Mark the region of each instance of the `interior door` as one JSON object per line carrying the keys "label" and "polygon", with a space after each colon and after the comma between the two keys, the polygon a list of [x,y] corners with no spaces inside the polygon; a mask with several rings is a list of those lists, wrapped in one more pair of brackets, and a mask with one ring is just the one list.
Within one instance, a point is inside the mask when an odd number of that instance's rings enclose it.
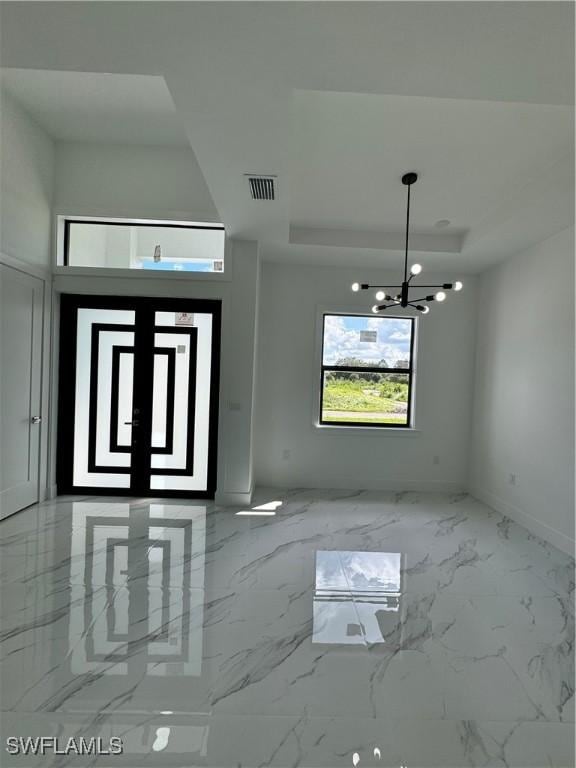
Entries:
{"label": "interior door", "polygon": [[41,379],[44,285],[43,281],[0,263],[0,519],[34,503],[39,500],[39,465],[41,418]]}
{"label": "interior door", "polygon": [[60,383],[58,449],[58,493],[83,491],[127,495],[212,497],[215,490],[220,317],[220,302],[195,300],[69,296],[61,298]]}

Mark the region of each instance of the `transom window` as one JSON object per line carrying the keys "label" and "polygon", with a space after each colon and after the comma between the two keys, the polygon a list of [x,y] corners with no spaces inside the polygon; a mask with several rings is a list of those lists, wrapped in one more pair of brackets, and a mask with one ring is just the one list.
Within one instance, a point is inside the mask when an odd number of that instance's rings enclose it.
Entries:
{"label": "transom window", "polygon": [[64,220],[63,265],[78,267],[139,269],[156,271],[197,272],[224,272],[225,229],[221,224],[164,222],[148,222],[125,220],[66,219]]}
{"label": "transom window", "polygon": [[409,428],[412,423],[411,407],[413,376],[414,317],[382,317],[336,314],[325,314],[323,320],[323,333],[321,379],[320,424],[349,426]]}

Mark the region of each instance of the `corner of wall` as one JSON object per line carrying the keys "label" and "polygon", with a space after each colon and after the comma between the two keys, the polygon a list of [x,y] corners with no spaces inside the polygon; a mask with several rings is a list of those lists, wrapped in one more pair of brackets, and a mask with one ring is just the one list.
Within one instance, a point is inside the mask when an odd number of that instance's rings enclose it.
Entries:
{"label": "corner of wall", "polygon": [[223,316],[222,374],[221,379],[221,401],[223,408],[220,418],[219,441],[219,469],[217,502],[223,504],[248,504],[252,494],[254,472],[253,472],[254,393],[256,373],[257,343],[257,321],[260,263],[257,241],[232,239],[230,243],[232,254],[232,278],[230,299]]}
{"label": "corner of wall", "polygon": [[503,500],[488,490],[472,486],[467,490],[472,496],[506,517],[510,518],[536,536],[546,541],[568,555],[573,556],[576,544],[575,540],[538,520],[519,508]]}
{"label": "corner of wall", "polygon": [[[490,268],[480,276],[470,455],[468,470],[468,488],[472,495],[566,553],[573,555],[575,546],[573,523],[574,411],[573,388],[574,366],[574,257],[573,228],[569,227]],[[556,301],[549,305],[544,323],[536,305],[526,304],[525,297],[538,294],[554,296]],[[547,400],[555,406],[547,408]]]}

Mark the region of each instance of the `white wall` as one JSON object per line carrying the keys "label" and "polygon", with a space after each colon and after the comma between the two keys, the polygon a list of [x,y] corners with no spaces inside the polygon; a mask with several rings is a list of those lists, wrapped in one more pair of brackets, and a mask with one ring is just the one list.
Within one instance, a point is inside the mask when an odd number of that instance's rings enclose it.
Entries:
{"label": "white wall", "polygon": [[40,436],[39,485],[40,501],[46,497],[49,480],[49,390],[51,341],[50,337],[51,317],[50,277],[52,220],[51,213],[55,166],[55,147],[48,135],[8,93],[0,88],[0,259],[3,263],[41,279],[44,285],[42,356],[42,377],[40,413],[43,419]]}
{"label": "white wall", "polygon": [[564,550],[573,554],[574,543],[574,229],[567,229],[484,273],[480,279],[472,461],[470,483],[475,495]]}
{"label": "white wall", "polygon": [[58,214],[68,214],[136,218],[160,218],[208,221],[218,221],[219,217],[193,152],[186,148],[99,144],[79,142],[58,142],[56,146],[56,174],[54,192],[54,211]]}
{"label": "white wall", "polygon": [[[450,295],[443,305],[434,306],[428,315],[419,319],[415,415],[416,432],[320,428],[313,426],[315,384],[319,374],[315,356],[317,307],[343,312],[354,307],[369,311],[371,295],[350,292],[350,284],[357,279],[380,283],[387,279],[383,272],[264,263],[262,271],[260,326],[260,357],[257,406],[256,483],[282,487],[317,487],[383,489],[460,489],[466,486],[469,442],[476,303],[475,278],[467,277],[463,292]],[[398,273],[390,273],[388,280],[397,283]],[[451,276],[436,276],[441,283]],[[291,453],[283,459],[285,449]]]}
{"label": "white wall", "polygon": [[49,267],[50,262],[51,234],[51,206],[53,186],[55,149],[52,141],[8,93],[2,90],[0,94],[0,251],[11,257],[37,265]]}
{"label": "white wall", "polygon": [[223,408],[220,435],[220,439],[224,452],[225,475],[218,487],[217,500],[231,502],[238,501],[249,502],[254,484],[254,390],[256,386],[258,339],[257,329],[261,264],[256,243],[249,241],[235,241],[232,254],[233,262],[233,279],[228,300],[224,305],[223,338],[222,356],[223,368],[221,394]]}

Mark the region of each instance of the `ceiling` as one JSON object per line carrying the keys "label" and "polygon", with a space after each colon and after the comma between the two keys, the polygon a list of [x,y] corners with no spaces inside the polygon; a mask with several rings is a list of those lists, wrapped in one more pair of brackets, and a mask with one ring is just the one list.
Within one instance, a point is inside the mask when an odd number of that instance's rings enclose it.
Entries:
{"label": "ceiling", "polygon": [[189,147],[187,136],[175,108],[164,78],[157,76],[5,68],[2,72],[1,83],[54,139],[65,141],[85,141],[89,142]]}
{"label": "ceiling", "polygon": [[[376,266],[397,263],[405,217],[405,189],[398,180],[404,171],[415,170],[421,176],[413,191],[414,248],[425,267],[475,272],[573,223],[573,190],[574,8],[571,2],[369,2],[341,2],[79,3],[5,3],[0,6],[0,62],[3,67],[41,72],[12,72],[7,83],[47,130],[63,139],[122,141],[147,136],[141,143],[180,144],[184,130],[224,224],[231,235],[259,239],[265,259],[308,263]],[[276,174],[279,192],[275,202],[255,202],[249,196],[245,173]],[[435,226],[439,219],[451,222],[443,230]]]}

